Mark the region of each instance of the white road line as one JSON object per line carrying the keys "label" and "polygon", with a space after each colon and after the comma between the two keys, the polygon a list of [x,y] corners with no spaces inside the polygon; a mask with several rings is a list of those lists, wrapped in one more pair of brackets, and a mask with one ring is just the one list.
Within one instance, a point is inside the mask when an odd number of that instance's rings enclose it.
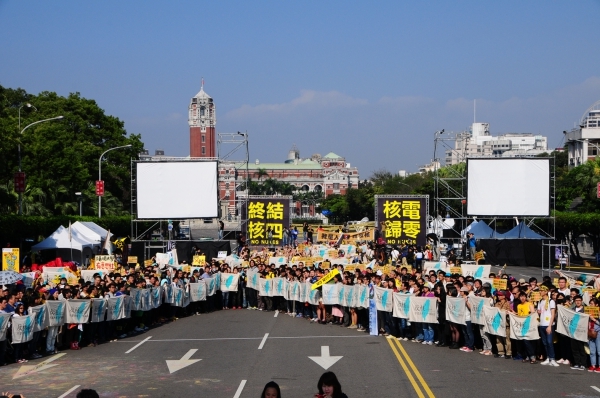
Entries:
{"label": "white road line", "polygon": [[[159,339],[149,340],[148,342],[152,343],[159,342],[167,342],[190,341],[217,341],[240,340],[261,340],[265,337],[240,337],[238,338],[222,338],[188,339]],[[369,335],[363,334],[352,336],[328,335],[297,336],[281,336],[277,337],[271,336],[268,338],[275,339],[298,339],[321,338],[367,338],[374,337]],[[136,341],[118,341],[114,343],[127,343],[129,344]]]}
{"label": "white road line", "polygon": [[69,395],[69,394],[75,390],[80,387],[80,385],[76,385],[60,396],[57,398],[64,398]]}
{"label": "white road line", "polygon": [[130,353],[147,341],[151,339],[152,336],[150,336],[145,339],[137,344],[129,350],[125,352],[126,354]]}
{"label": "white road line", "polygon": [[600,388],[599,388],[595,386],[590,386],[590,387],[598,392],[600,392]]}
{"label": "white road line", "polygon": [[234,398],[239,398],[247,381],[248,380],[242,380],[234,396]]}
{"label": "white road line", "polygon": [[369,335],[344,336],[327,335],[323,335],[321,336],[292,336],[288,337],[284,336],[276,337],[270,337],[268,338],[275,339],[298,339],[319,338],[364,338],[373,337]]}
{"label": "white road line", "polygon": [[276,311],[274,315],[274,317],[278,317],[279,311]]}
{"label": "white road line", "polygon": [[262,349],[269,335],[269,333],[266,333],[261,342],[258,348],[260,350]]}

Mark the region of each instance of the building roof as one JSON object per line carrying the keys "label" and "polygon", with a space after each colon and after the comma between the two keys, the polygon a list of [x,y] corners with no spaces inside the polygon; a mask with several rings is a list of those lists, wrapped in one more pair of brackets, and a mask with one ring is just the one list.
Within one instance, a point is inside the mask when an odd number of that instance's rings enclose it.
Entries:
{"label": "building roof", "polygon": [[195,98],[211,98],[203,89],[203,85],[200,90],[194,97]]}
{"label": "building roof", "polygon": [[[258,163],[260,164],[250,163],[248,165],[248,169],[251,170],[265,169],[266,170],[323,170],[320,164],[316,162],[311,161],[310,163],[301,162],[297,164],[291,163]],[[236,163],[234,168],[242,170],[246,167],[244,163]]]}
{"label": "building roof", "polygon": [[329,153],[322,157],[322,159],[342,159],[342,157],[332,152]]}

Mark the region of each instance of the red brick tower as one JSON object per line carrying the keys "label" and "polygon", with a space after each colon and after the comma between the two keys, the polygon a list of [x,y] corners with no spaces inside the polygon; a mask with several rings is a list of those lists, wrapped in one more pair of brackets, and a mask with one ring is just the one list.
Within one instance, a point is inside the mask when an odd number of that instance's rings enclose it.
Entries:
{"label": "red brick tower", "polygon": [[189,107],[189,115],[188,120],[190,128],[190,157],[204,158],[209,157],[217,157],[216,150],[216,134],[215,130],[216,120],[215,106],[211,97],[203,90],[204,83],[202,80],[201,90],[197,95],[192,98]]}

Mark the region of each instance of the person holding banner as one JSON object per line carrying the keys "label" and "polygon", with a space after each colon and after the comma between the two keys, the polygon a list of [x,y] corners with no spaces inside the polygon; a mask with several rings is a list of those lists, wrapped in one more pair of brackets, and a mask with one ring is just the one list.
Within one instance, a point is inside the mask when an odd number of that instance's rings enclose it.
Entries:
{"label": "person holding banner", "polygon": [[556,316],[556,304],[554,300],[550,299],[548,294],[549,290],[545,284],[540,286],[541,299],[538,303],[537,310],[540,319],[539,326],[539,334],[546,351],[547,357],[540,365],[560,366],[555,360],[555,357],[553,339],[553,334],[556,328],[554,320]]}
{"label": "person holding banner", "polygon": [[[525,363],[529,361],[531,365],[537,363],[534,349],[531,340],[524,339],[522,340],[518,340],[520,343],[520,349],[522,358],[522,362]],[[531,302],[527,301],[527,293],[521,292],[519,295],[519,302],[517,305],[517,309],[516,314],[522,317],[526,317],[535,312],[534,306]]]}
{"label": "person holding banner", "polygon": [[[28,362],[24,355],[24,349],[27,344],[26,342],[21,343],[16,343],[13,341],[14,359],[16,363],[20,363],[19,364]],[[15,309],[15,311],[12,317],[17,318],[27,316],[24,305],[23,303],[17,303]],[[13,333],[14,336],[14,330]]]}
{"label": "person holding banner", "polygon": [[[510,359],[513,353],[511,344],[510,335],[510,329],[508,319],[506,322],[505,337],[499,336],[495,336],[496,340],[496,345],[498,353],[493,356],[496,358],[503,358]],[[507,297],[508,291],[497,291],[497,296],[498,300],[495,305],[495,308],[497,308],[505,314],[510,311],[512,311],[511,305]]]}
{"label": "person holding banner", "polygon": [[[589,372],[593,372],[600,373],[600,334],[597,332],[600,332],[600,322],[597,317],[596,317],[590,313],[590,320],[588,328],[588,334],[590,354],[590,359],[591,365],[588,369]],[[588,308],[596,308],[596,314],[598,306],[598,301],[595,297],[590,299]]]}
{"label": "person holding banner", "polygon": [[[573,363],[570,369],[577,370],[585,370],[587,363],[587,354],[585,350],[585,343],[581,341],[574,338],[570,338],[571,348],[572,353],[573,357]],[[581,295],[576,295],[574,298],[574,303],[571,309],[577,313],[585,313],[584,308],[583,299]]]}

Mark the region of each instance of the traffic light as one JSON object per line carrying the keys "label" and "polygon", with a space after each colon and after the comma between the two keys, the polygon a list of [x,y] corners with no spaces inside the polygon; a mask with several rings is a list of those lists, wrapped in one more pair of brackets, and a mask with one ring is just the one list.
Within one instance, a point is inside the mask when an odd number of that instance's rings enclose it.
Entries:
{"label": "traffic light", "polygon": [[15,192],[20,193],[26,192],[25,191],[25,186],[26,188],[25,179],[25,173],[23,172],[16,172],[14,176],[14,182]]}
{"label": "traffic light", "polygon": [[96,195],[99,196],[103,196],[104,194],[104,181],[102,180],[97,180],[96,183]]}

